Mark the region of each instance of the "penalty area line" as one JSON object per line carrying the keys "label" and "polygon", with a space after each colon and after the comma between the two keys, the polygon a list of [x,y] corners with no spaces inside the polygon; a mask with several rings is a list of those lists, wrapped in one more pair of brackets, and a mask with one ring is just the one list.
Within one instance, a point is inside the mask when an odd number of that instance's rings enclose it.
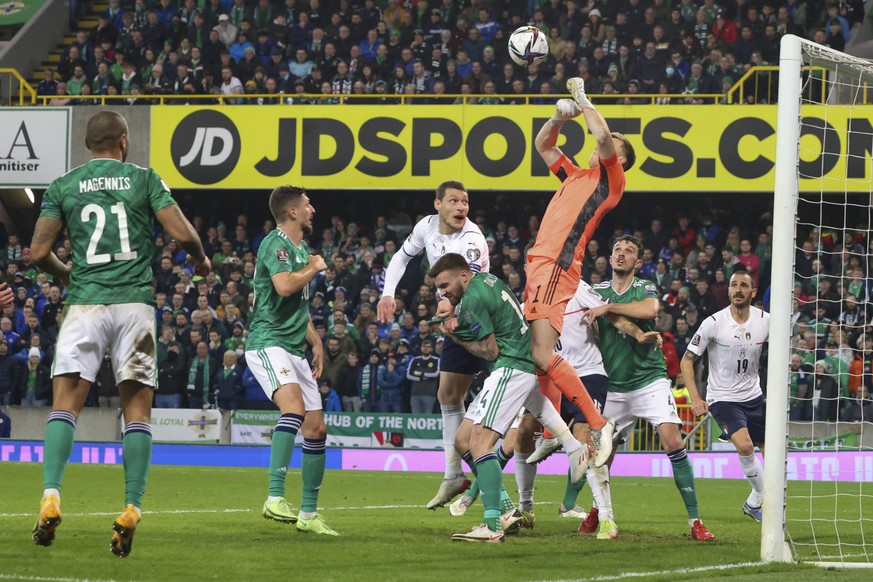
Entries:
{"label": "penalty area line", "polygon": [[605,582],[625,579],[628,578],[643,578],[647,577],[672,575],[691,574],[710,571],[719,571],[733,569],[760,566],[765,564],[762,562],[744,562],[740,563],[727,564],[689,568],[682,568],[667,570],[644,572],[624,572],[614,575],[607,575],[588,578],[570,579],[543,581],[541,582]]}
{"label": "penalty area line", "polygon": [[13,580],[22,581],[45,582],[115,582],[112,580],[105,580],[84,578],[60,577],[53,577],[37,576],[14,574],[8,574],[0,573],[0,580]]}

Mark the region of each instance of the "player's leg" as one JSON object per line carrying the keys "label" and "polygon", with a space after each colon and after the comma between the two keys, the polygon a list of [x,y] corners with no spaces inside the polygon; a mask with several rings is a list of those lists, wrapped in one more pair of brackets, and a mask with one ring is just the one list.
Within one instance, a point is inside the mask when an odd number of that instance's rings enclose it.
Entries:
{"label": "player's leg", "polygon": [[[560,449],[560,445],[552,433],[546,428],[541,428],[542,432],[541,437],[534,450],[529,456],[527,462],[532,463],[538,463],[543,461],[556,451]],[[561,410],[562,395],[554,383],[549,380],[548,375],[538,369],[537,374],[540,392],[552,403],[556,410]],[[589,437],[586,442],[593,447],[593,440]]]}
{"label": "player's leg", "polygon": [[718,424],[729,436],[737,451],[741,467],[753,490],[743,504],[743,512],[760,523],[762,519],[762,505],[764,488],[763,467],[754,450],[756,443],[763,442],[765,414],[762,397],[760,401],[751,403],[714,402],[710,407],[710,411]]}
{"label": "player's leg", "polygon": [[541,426],[530,413],[525,413],[522,418],[516,435],[515,458],[515,474],[519,495],[519,506],[522,511],[533,512],[533,505],[534,485],[537,472],[536,463],[528,463],[528,458],[534,450],[534,432],[541,430]]}
{"label": "player's leg", "polygon": [[52,367],[53,383],[53,406],[45,429],[43,481],[44,487],[39,516],[33,531],[33,539],[36,544],[48,546],[52,543],[57,526],[61,523],[60,493],[65,467],[72,450],[77,420],[101,364],[106,344],[106,320],[109,314],[103,306],[71,305],[67,310],[57,341],[55,360]]}
{"label": "player's leg", "polygon": [[527,409],[541,425],[548,428],[563,447],[568,457],[572,481],[575,483],[584,477],[587,466],[589,445],[581,443],[574,438],[568,427],[550,401],[538,391],[530,394],[524,405]]}
{"label": "player's leg", "polygon": [[322,409],[316,410],[307,410],[303,424],[301,428],[304,438],[301,467],[302,477],[302,493],[299,517],[297,524],[298,531],[335,536],[341,535],[328,526],[317,510],[318,495],[322,484],[325,471],[326,459],[326,438],[327,430],[324,422]]}
{"label": "player's leg", "polygon": [[148,480],[152,454],[151,411],[154,390],[152,386],[148,386],[132,380],[125,380],[118,385],[122,411],[124,415],[125,425],[122,443],[122,450],[125,478],[125,509],[113,522],[113,534],[109,551],[120,557],[126,557],[131,551],[133,537],[141,517],[141,504]]}

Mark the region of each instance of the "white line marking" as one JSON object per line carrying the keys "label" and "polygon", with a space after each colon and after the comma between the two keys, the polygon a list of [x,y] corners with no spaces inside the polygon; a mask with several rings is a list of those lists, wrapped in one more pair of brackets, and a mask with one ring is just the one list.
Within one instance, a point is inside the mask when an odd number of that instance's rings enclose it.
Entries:
{"label": "white line marking", "polygon": [[745,562],[740,563],[690,568],[680,568],[671,570],[667,570],[647,572],[625,572],[615,575],[610,575],[587,578],[553,580],[547,582],[605,582],[619,580],[627,578],[639,578],[655,576],[663,576],[675,574],[685,574],[709,571],[716,571],[740,568],[753,567],[763,565],[763,562]]}
{"label": "white line marking", "polygon": [[33,576],[13,574],[6,574],[0,573],[0,579],[13,580],[18,580],[42,582],[115,582],[112,580],[86,579],[67,577],[55,577]]}

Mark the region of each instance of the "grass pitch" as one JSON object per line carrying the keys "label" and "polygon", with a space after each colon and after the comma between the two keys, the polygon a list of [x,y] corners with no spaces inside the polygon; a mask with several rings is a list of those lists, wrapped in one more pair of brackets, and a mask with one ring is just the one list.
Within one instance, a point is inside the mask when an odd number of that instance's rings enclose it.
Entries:
{"label": "grass pitch", "polygon": [[[869,580],[869,571],[831,571],[797,565],[735,565],[759,561],[759,525],[740,512],[749,486],[744,481],[700,479],[697,484],[705,524],[719,537],[715,543],[692,542],[680,498],[671,479],[614,478],[612,488],[620,538],[610,542],[576,533],[577,521],[558,518],[556,508],[563,495],[564,479],[541,476],[537,482],[536,528],[508,538],[504,544],[474,544],[450,541],[451,533],[466,531],[481,521],[482,504],[478,501],[464,518],[452,518],[446,508],[432,513],[423,507],[437,489],[441,476],[433,474],[327,471],[320,497],[321,513],[343,537],[329,538],[299,533],[292,527],[263,519],[259,513],[266,494],[267,470],[156,466],[152,468],[142,519],[129,558],[119,559],[108,552],[112,521],[123,505],[123,474],[121,466],[68,465],[62,499],[63,521],[51,548],[34,546],[30,536],[41,492],[41,465],[0,463],[0,580],[261,580],[404,580],[560,580],[583,579],[617,580],[636,573],[664,581],[697,580],[716,576],[747,580],[781,579],[804,580]],[[288,498],[296,508],[299,499],[300,471],[288,471]],[[505,484],[513,497],[516,489],[512,475],[506,475]],[[591,504],[587,487],[579,499],[584,508]]]}

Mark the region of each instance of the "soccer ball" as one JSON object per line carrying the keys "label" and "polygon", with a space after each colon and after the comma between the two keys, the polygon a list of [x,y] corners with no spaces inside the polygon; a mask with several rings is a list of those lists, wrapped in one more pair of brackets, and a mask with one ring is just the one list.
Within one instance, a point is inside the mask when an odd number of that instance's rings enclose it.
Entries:
{"label": "soccer ball", "polygon": [[513,61],[519,65],[525,67],[543,62],[547,58],[549,51],[549,46],[547,38],[540,30],[532,26],[522,26],[513,32],[510,37],[508,42],[509,54]]}

